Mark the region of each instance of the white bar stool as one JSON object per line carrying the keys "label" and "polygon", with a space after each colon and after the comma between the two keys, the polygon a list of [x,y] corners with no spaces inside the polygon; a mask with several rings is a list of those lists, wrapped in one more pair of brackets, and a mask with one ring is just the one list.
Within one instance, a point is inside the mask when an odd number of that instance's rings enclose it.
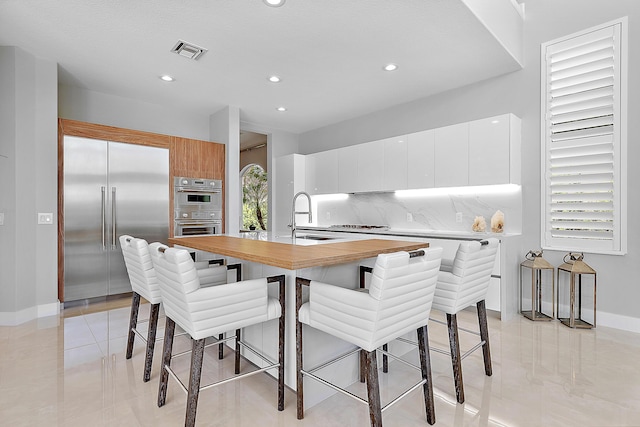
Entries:
{"label": "white bar stool", "polygon": [[[145,365],[143,375],[143,381],[147,382],[150,378],[154,351],[161,299],[159,286],[151,258],[147,241],[127,235],[123,235],[119,238],[125,263],[133,292],[132,298],[126,355],[126,359],[131,359],[133,352],[135,336],[139,337],[146,345]],[[209,286],[227,283],[227,269],[235,269],[238,282],[241,274],[240,264],[225,266],[210,265],[207,261],[197,264],[197,273],[203,285]],[[141,296],[151,304],[146,338],[137,328],[140,302]],[[219,345],[219,358],[223,357],[223,346]],[[214,264],[219,264],[221,260],[216,260]]]}
{"label": "white bar stool", "polygon": [[[369,406],[371,425],[375,427],[382,426],[382,412],[394,404],[411,391],[422,386],[428,424],[435,424],[435,415],[427,327],[441,259],[442,248],[430,248],[412,252],[400,252],[378,255],[369,291],[354,290],[301,278],[296,279],[297,397],[297,419],[304,419],[303,375],[314,379]],[[364,400],[318,376],[314,372],[334,361],[343,359],[345,355],[312,369],[305,369],[303,365],[302,327],[303,323],[358,346],[351,354],[365,350],[365,366],[368,400]],[[413,330],[417,330],[420,350],[421,380],[385,406],[381,408],[376,351],[377,347]],[[302,288],[309,284],[309,302],[302,304]]]}
{"label": "white bar stool", "polygon": [[[175,379],[187,394],[187,404],[185,420],[186,427],[195,425],[199,391],[275,368],[278,368],[278,411],[284,410],[284,345],[285,279],[284,275],[268,278],[241,281],[236,283],[201,288],[194,262],[186,250],[171,248],[155,242],[149,248],[158,279],[163,304],[167,319],[164,339],[163,356],[158,396],[158,407],[165,405],[169,376]],[[267,361],[270,365],[205,386],[201,388],[200,384],[205,343],[206,338],[213,337],[228,331],[268,321],[274,319],[279,319],[279,358],[277,362],[270,361],[249,345],[241,341],[239,335],[216,341],[211,345],[236,340],[236,360],[235,373],[239,375],[240,353],[240,346],[244,346],[258,356]],[[171,368],[173,340],[176,323],[192,338],[191,365],[189,383],[187,388]],[[279,282],[279,299],[268,297],[268,282]]]}
{"label": "white bar stool", "polygon": [[[439,274],[432,308],[446,313],[450,346],[450,352],[433,348],[434,350],[451,356],[457,401],[462,404],[465,400],[462,373],[462,360],[482,346],[484,359],[485,375],[492,376],[492,370],[485,301],[494,265],[499,241],[493,237],[482,241],[461,242],[453,261],[443,260],[441,270]],[[466,332],[470,332],[480,336],[481,341],[461,356],[457,322],[457,313],[474,304],[476,305],[480,333],[460,328]]]}

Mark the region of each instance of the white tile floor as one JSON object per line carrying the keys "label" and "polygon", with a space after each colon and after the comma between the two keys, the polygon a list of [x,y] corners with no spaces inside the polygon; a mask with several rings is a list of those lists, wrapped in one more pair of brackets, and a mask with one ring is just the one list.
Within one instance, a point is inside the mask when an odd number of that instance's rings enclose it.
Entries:
{"label": "white tile floor", "polygon": [[[556,322],[535,322],[519,317],[509,322],[489,319],[494,375],[485,377],[479,350],[463,362],[466,397],[465,405],[456,404],[450,364],[447,356],[432,352],[432,365],[436,398],[436,426],[640,426],[640,335],[601,327],[594,330],[572,330]],[[138,341],[131,361],[124,358],[129,309],[125,307],[100,311],[68,309],[59,317],[46,318],[13,327],[0,327],[0,426],[182,426],[184,421],[185,396],[175,383],[170,381],[167,403],[162,409],[156,405],[161,341],[156,346],[151,382],[142,383],[143,345]],[[270,376],[259,374],[247,379],[201,392],[198,410],[197,426],[368,426],[367,407],[337,394],[306,411],[304,421],[296,420],[295,395],[288,389],[283,413],[276,410],[276,383]],[[384,413],[384,426],[427,426],[421,392],[415,390],[410,396]],[[393,362],[390,374],[380,374],[384,403],[390,399],[391,392],[414,380],[417,372]],[[206,353],[203,383],[230,372],[233,361],[230,350],[222,363],[218,363],[216,349],[210,348]],[[431,346],[447,346],[446,328],[432,323],[430,331]],[[473,311],[459,316],[460,327],[473,327],[476,322]],[[172,364],[187,375],[187,357]],[[188,348],[189,342],[183,337],[176,341],[175,350]],[[353,390],[364,395],[364,388],[356,383]],[[141,309],[143,316],[149,315],[146,303]]]}

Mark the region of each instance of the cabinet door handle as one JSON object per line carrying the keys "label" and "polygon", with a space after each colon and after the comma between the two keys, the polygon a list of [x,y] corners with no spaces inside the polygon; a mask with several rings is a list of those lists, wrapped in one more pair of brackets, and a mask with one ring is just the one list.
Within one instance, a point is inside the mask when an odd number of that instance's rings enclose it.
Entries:
{"label": "cabinet door handle", "polygon": [[102,244],[103,250],[106,250],[106,216],[105,193],[106,189],[103,185],[101,188],[101,195],[102,199],[101,210],[102,240]]}
{"label": "cabinet door handle", "polygon": [[116,187],[112,187],[112,216],[111,220],[112,224],[112,249],[116,249]]}

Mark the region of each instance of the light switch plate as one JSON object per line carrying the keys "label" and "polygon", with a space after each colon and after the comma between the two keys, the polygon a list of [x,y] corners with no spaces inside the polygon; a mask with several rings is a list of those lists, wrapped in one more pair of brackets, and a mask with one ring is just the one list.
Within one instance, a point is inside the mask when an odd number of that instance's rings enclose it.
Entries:
{"label": "light switch plate", "polygon": [[4,213],[0,213],[0,226],[4,225]]}
{"label": "light switch plate", "polygon": [[38,213],[38,224],[52,224],[53,222],[53,214],[51,213]]}

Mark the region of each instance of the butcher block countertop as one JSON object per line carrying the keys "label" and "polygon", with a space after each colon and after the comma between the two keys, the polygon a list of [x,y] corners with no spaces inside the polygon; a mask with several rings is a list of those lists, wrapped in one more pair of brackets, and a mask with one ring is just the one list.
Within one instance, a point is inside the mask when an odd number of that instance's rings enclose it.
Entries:
{"label": "butcher block countertop", "polygon": [[373,257],[379,254],[401,251],[410,251],[426,247],[428,243],[380,239],[350,240],[338,240],[312,245],[293,244],[290,238],[288,242],[272,241],[278,239],[260,240],[222,235],[215,236],[181,237],[169,239],[169,245],[177,245],[240,259],[291,270],[295,270],[312,267],[326,266],[351,262]]}

